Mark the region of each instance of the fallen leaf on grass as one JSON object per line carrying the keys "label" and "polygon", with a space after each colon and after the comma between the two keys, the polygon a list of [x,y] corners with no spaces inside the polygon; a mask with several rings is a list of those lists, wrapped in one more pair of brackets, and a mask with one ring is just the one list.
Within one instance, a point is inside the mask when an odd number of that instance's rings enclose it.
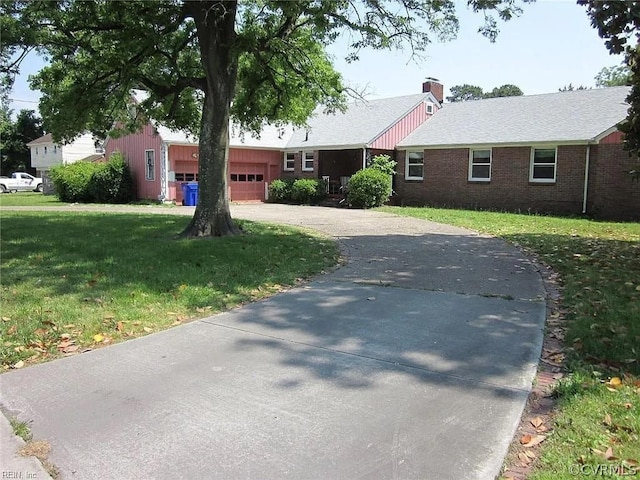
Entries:
{"label": "fallen leaf on grass", "polygon": [[93,336],[93,339],[96,344],[97,343],[102,342],[104,340],[104,336],[100,334],[97,334]]}
{"label": "fallen leaf on grass", "polygon": [[147,326],[143,327],[143,330],[148,333],[152,332],[153,330],[149,327],[145,327]]}
{"label": "fallen leaf on grass", "polygon": [[118,332],[122,332],[124,330],[124,326],[122,321],[118,321],[116,325],[116,329]]}
{"label": "fallen leaf on grass", "polygon": [[23,360],[20,360],[11,367],[14,369],[19,369],[23,367],[24,367],[25,363]]}
{"label": "fallen leaf on grass", "polygon": [[615,392],[618,389],[622,388],[622,380],[618,377],[613,377],[607,382],[605,382],[605,385],[609,391]]}
{"label": "fallen leaf on grass", "polygon": [[7,335],[12,335],[16,333],[17,331],[17,327],[16,325],[12,325],[7,331]]}
{"label": "fallen leaf on grass", "polygon": [[3,320],[1,321],[7,322],[11,320],[11,318],[9,317],[4,316],[0,318]]}
{"label": "fallen leaf on grass", "polygon": [[599,455],[603,457],[607,460],[613,460],[618,459],[614,456],[612,447],[608,447],[604,452],[598,449],[594,448],[591,449],[592,453]]}
{"label": "fallen leaf on grass", "polygon": [[606,414],[603,420],[603,423],[608,426],[611,426],[612,424],[612,419],[610,415],[611,414]]}

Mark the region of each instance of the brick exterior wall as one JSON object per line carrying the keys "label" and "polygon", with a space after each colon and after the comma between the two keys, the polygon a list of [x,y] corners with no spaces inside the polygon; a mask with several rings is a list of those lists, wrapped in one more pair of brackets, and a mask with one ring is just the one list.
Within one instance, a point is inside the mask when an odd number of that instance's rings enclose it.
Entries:
{"label": "brick exterior wall", "polygon": [[492,149],[492,170],[490,182],[473,182],[468,180],[469,156],[469,148],[439,149],[430,149],[424,151],[424,180],[405,180],[405,151],[398,151],[396,158],[398,165],[398,175],[395,188],[401,203],[407,205],[422,205],[454,207],[568,214],[579,214],[582,210],[583,183],[586,146],[558,146],[556,183],[545,184],[529,182],[531,147],[498,147]]}
{"label": "brick exterior wall", "polygon": [[319,152],[314,150],[314,167],[313,171],[302,171],[302,156],[303,152],[299,151],[295,153],[294,171],[284,171],[284,153],[283,158],[281,165],[281,178],[319,178],[318,168],[319,166]]}
{"label": "brick exterior wall", "polygon": [[640,181],[634,179],[628,172],[633,169],[638,169],[640,164],[637,158],[632,158],[624,149],[622,144],[606,143],[592,146],[590,156],[590,177],[588,195],[588,212],[595,217],[605,219],[640,220]]}

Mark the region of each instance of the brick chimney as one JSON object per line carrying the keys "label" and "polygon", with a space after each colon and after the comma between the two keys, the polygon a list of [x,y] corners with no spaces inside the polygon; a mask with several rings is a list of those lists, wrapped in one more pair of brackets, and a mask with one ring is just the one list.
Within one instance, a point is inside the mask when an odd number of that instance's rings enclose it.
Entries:
{"label": "brick chimney", "polygon": [[422,88],[423,93],[428,93],[428,92],[432,93],[438,102],[442,103],[444,98],[443,94],[444,92],[442,83],[438,79],[430,77],[427,77],[425,82],[423,83]]}

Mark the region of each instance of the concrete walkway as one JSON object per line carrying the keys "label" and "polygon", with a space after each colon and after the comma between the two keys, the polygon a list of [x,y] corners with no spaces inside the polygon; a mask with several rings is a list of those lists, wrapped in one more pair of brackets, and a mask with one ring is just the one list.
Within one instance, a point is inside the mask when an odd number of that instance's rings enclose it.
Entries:
{"label": "concrete walkway", "polygon": [[[63,479],[283,479],[494,479],[498,472],[525,403],[540,353],[545,311],[543,284],[534,266],[517,250],[496,239],[484,237],[462,229],[377,212],[259,204],[233,206],[234,217],[311,227],[338,238],[348,259],[348,264],[303,286],[256,303],[163,332],[91,352],[0,375],[0,404],[6,413],[31,422],[34,437],[50,441],[53,450],[49,460],[61,470]],[[158,209],[164,213],[191,213],[192,208]]]}

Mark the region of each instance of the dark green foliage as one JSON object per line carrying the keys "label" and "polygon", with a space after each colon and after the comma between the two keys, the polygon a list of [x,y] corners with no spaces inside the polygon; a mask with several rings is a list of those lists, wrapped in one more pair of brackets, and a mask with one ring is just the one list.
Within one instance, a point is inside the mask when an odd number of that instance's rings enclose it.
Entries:
{"label": "dark green foliage", "polygon": [[66,165],[61,165],[53,168],[50,173],[53,182],[59,199],[64,202],[86,202],[90,201],[89,184],[92,176],[96,169],[96,165],[90,162],[81,161]]}
{"label": "dark green foliage", "polygon": [[284,179],[275,179],[270,183],[269,188],[269,200],[276,203],[283,203],[287,202],[291,200],[291,188],[293,184],[293,180]]}
{"label": "dark green foliage", "polygon": [[[635,1],[603,0],[578,0],[578,4],[585,6],[593,27],[597,29],[601,38],[605,39],[605,45],[612,54],[624,54],[624,63],[628,68],[626,75],[626,83],[632,86],[627,102],[630,106],[626,120],[618,127],[625,135],[625,147],[631,155],[640,156],[640,44],[640,3]],[[614,72],[616,77],[621,72],[625,76],[625,71]]]}
{"label": "dark green foliage", "polygon": [[133,180],[129,169],[121,155],[115,155],[106,163],[97,163],[82,161],[76,162],[72,164],[59,166],[52,169],[51,176],[59,199],[64,202],[88,202],[111,203],[125,203],[133,199]]}
{"label": "dark green foliage", "polygon": [[111,156],[107,163],[98,163],[89,183],[88,188],[92,201],[100,203],[126,203],[134,199],[134,182],[128,166],[121,154],[117,153]]}
{"label": "dark green foliage", "polygon": [[325,193],[325,186],[323,181],[316,179],[297,179],[293,184],[291,190],[291,198],[295,203],[308,204],[316,203],[324,197]]}
{"label": "dark green foliage", "polygon": [[350,179],[349,184],[348,200],[351,205],[360,208],[372,208],[381,206],[387,201],[392,192],[390,175],[374,168],[366,168],[355,173]]}
{"label": "dark green foliage", "polygon": [[33,110],[28,110],[24,109],[19,112],[15,121],[11,117],[11,111],[4,107],[0,109],[0,157],[1,161],[0,168],[1,175],[8,175],[16,171],[24,171],[36,174],[35,170],[31,168],[30,150],[26,144],[35,139],[40,137],[45,134],[42,125],[42,120],[37,116]]}
{"label": "dark green foliage", "polygon": [[326,195],[326,185],[323,180],[303,178],[304,179],[279,179],[273,180],[269,186],[269,200],[276,203],[314,204],[322,200]]}
{"label": "dark green foliage", "polygon": [[450,102],[458,102],[491,98],[513,96],[520,96],[524,95],[521,89],[515,85],[507,84],[497,87],[490,91],[484,92],[482,88],[478,86],[466,84],[450,86],[451,96],[446,97],[446,100]]}

